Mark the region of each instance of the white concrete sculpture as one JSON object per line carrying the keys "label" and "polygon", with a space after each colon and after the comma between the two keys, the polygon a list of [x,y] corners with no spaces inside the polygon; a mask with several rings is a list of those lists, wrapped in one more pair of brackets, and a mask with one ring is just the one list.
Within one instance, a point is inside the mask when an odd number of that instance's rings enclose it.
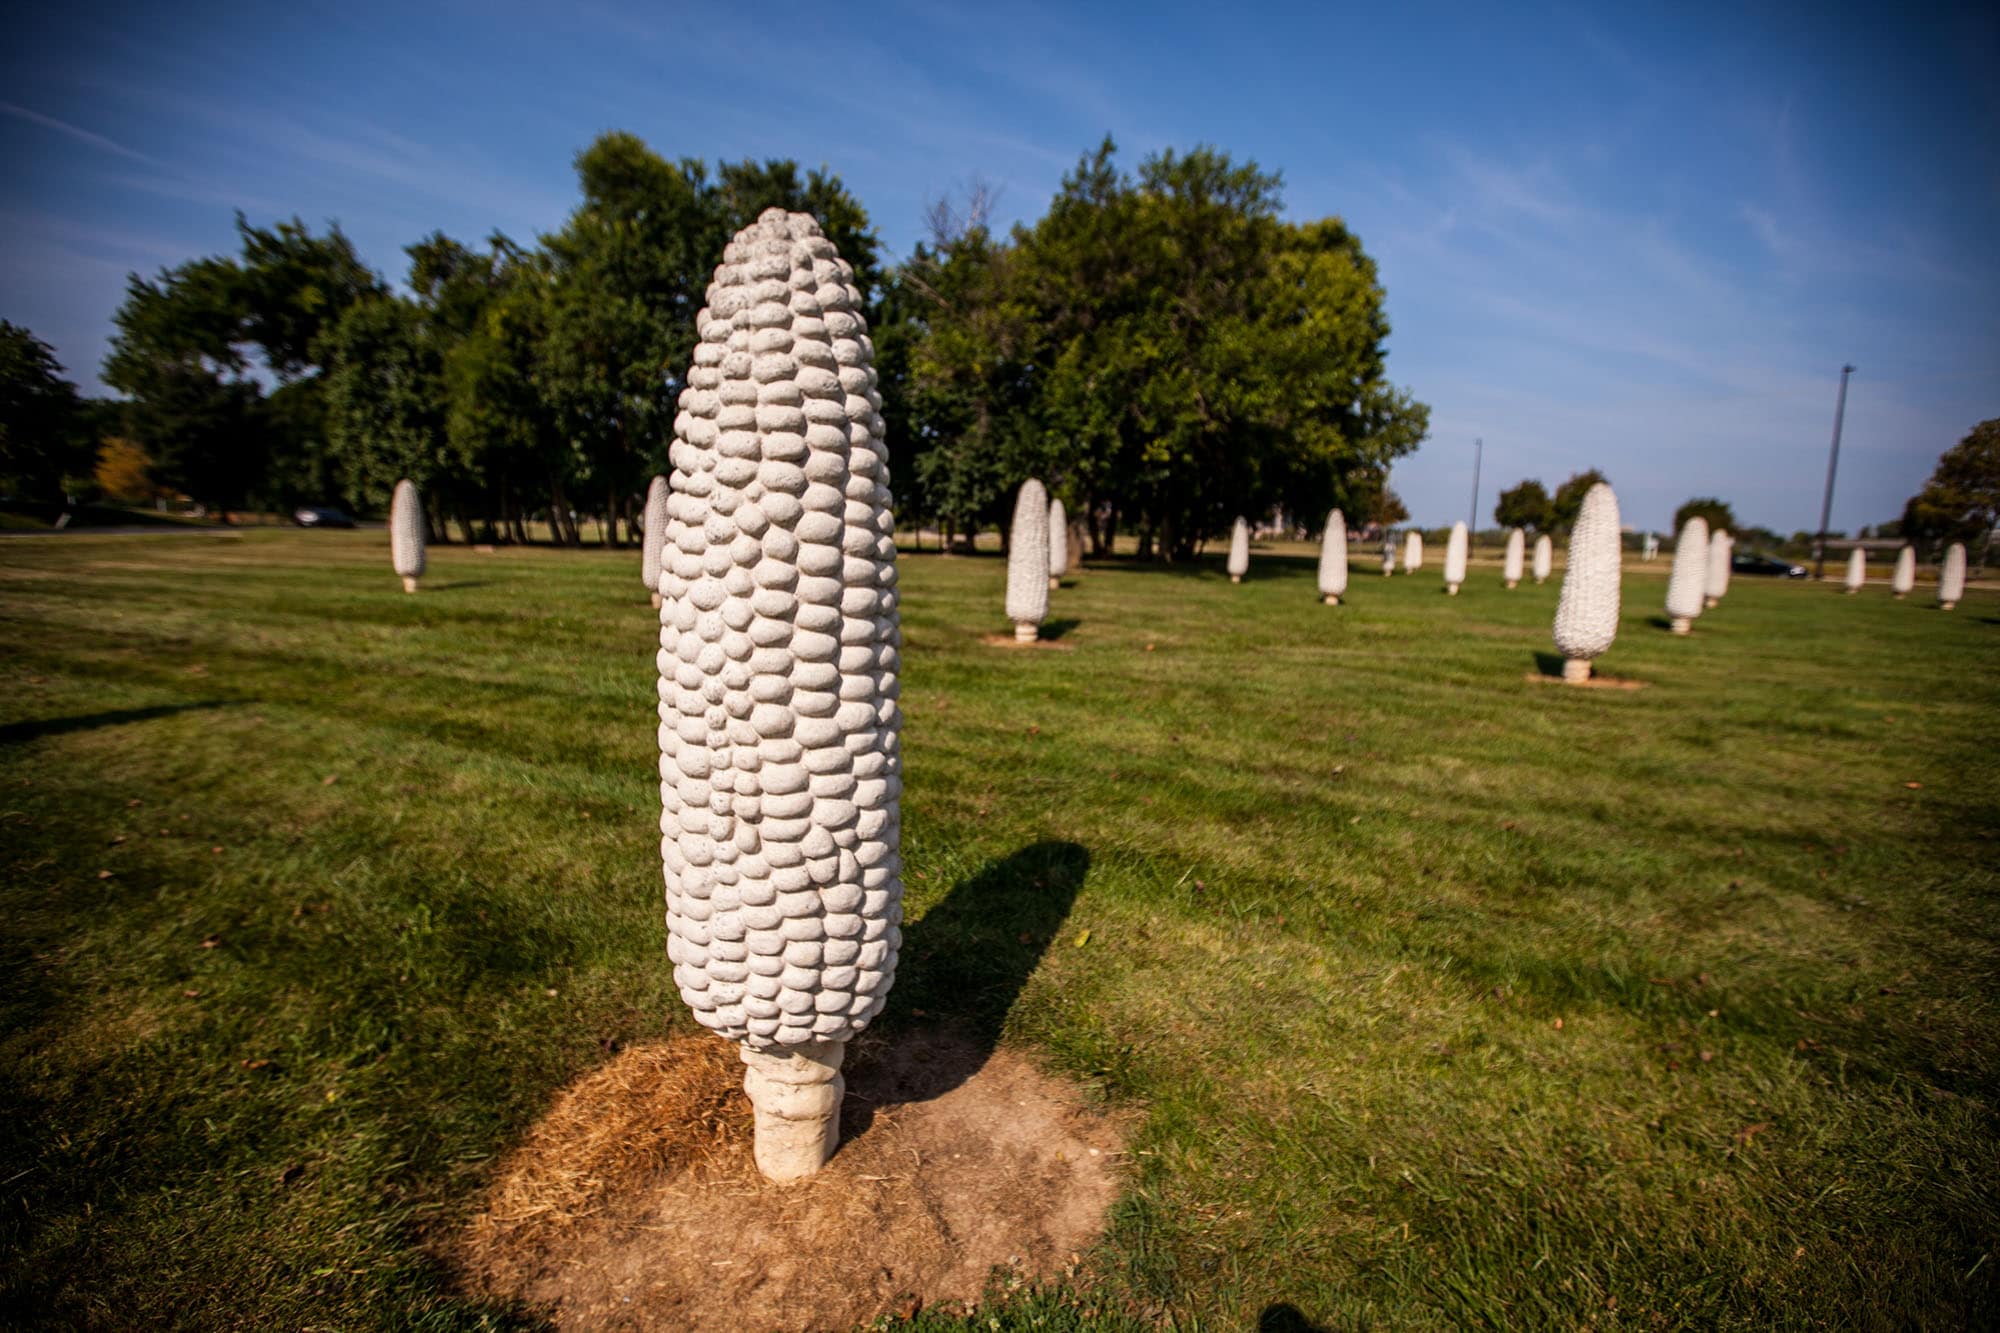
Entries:
{"label": "white concrete sculpture", "polygon": [[651,595],[652,606],[657,609],[663,604],[659,590],[659,578],[667,521],[667,509],[671,488],[667,477],[656,475],[650,481],[642,517],[642,581]]}
{"label": "white concrete sculpture", "polygon": [[1052,580],[1049,571],[1051,540],[1048,528],[1050,508],[1045,489],[1040,480],[1029,478],[1019,490],[1010,528],[1005,608],[1019,642],[1035,642],[1041,624],[1046,617]]}
{"label": "white concrete sculpture", "polygon": [[1052,590],[1058,589],[1061,576],[1068,570],[1068,543],[1067,521],[1064,507],[1059,498],[1050,502],[1048,521],[1049,573],[1048,587]]}
{"label": "white concrete sculpture", "polygon": [[1954,542],[1947,549],[1940,574],[1938,596],[1941,609],[1950,611],[1963,596],[1966,577],[1966,553],[1963,544]]}
{"label": "white concrete sculpture", "polygon": [[1609,649],[1615,639],[1619,619],[1622,546],[1619,513],[1614,492],[1607,483],[1598,482],[1587,492],[1570,538],[1567,563],[1553,626],[1553,641],[1564,658],[1563,681],[1578,685],[1590,679],[1592,661]]}
{"label": "white concrete sculpture", "polygon": [[1240,583],[1249,566],[1249,533],[1246,520],[1239,516],[1233,522],[1226,567],[1231,583]]}
{"label": "white concrete sculpture", "polygon": [[393,570],[400,577],[405,593],[414,593],[427,565],[425,516],[416,486],[407,478],[398,481],[393,491],[389,520]]}
{"label": "white concrete sculpture", "polygon": [[1658,535],[1649,530],[1643,535],[1641,552],[1643,561],[1649,562],[1657,557],[1660,545]]}
{"label": "white concrete sculpture", "polygon": [[873,352],[851,271],[810,216],[769,209],[728,243],[695,323],[700,334],[676,422],[663,564],[659,700],[664,879],[673,977],[699,1023],[741,1044],[760,1171],[780,1183],[815,1173],[837,1145],[844,1045],[880,1011],[893,979],[900,939],[898,602],[893,519]]}
{"label": "white concrete sculpture", "polygon": [[1913,546],[1906,544],[1899,551],[1892,578],[1892,589],[1895,599],[1901,600],[1914,588],[1916,568],[1916,554]]}
{"label": "white concrete sculpture", "polygon": [[1711,533],[1708,546],[1705,579],[1705,607],[1712,609],[1719,605],[1720,600],[1727,592],[1732,566],[1734,538],[1727,530],[1717,529]]}
{"label": "white concrete sculpture", "polygon": [[1467,526],[1462,520],[1454,523],[1448,537],[1443,574],[1447,594],[1455,596],[1465,580],[1469,555],[1469,535]]}
{"label": "white concrete sculpture", "polygon": [[1845,592],[1850,595],[1857,594],[1866,582],[1866,560],[1864,550],[1857,545],[1851,552],[1848,560],[1844,578]]}
{"label": "white concrete sculpture", "polygon": [[1396,563],[1396,555],[1393,539],[1385,538],[1383,545],[1381,558],[1382,572],[1385,577],[1394,575]]}
{"label": "white concrete sculpture", "polygon": [[1552,537],[1545,533],[1538,535],[1534,548],[1532,569],[1534,581],[1538,585],[1544,583],[1552,571],[1553,553]]}
{"label": "white concrete sculpture", "polygon": [[1673,634],[1688,634],[1693,620],[1703,609],[1707,577],[1708,547],[1708,526],[1704,518],[1695,515],[1686,521],[1677,539],[1666,599],[1666,609]]}
{"label": "white concrete sculpture", "polygon": [[1523,575],[1525,548],[1525,534],[1523,528],[1516,527],[1509,529],[1503,560],[1503,578],[1506,589],[1515,589]]}
{"label": "white concrete sculpture", "polygon": [[1412,531],[1406,534],[1403,556],[1403,566],[1405,574],[1413,574],[1422,568],[1423,554],[1423,541],[1421,533]]}
{"label": "white concrete sculpture", "polygon": [[1344,515],[1340,509],[1336,508],[1329,512],[1324,530],[1318,568],[1318,587],[1324,605],[1338,605],[1346,592],[1348,583],[1347,534]]}

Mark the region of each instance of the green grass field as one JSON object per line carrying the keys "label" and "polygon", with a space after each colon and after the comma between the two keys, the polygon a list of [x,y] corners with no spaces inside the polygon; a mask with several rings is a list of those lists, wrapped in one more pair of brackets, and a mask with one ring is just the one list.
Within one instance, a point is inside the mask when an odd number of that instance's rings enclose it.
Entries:
{"label": "green grass field", "polygon": [[[2000,1316],[2000,745],[2000,600],[1983,590],[1946,615],[1930,599],[1742,579],[1685,640],[1658,627],[1665,561],[1627,574],[1622,634],[1601,668],[1647,689],[1580,691],[1534,681],[1558,588],[1502,589],[1490,562],[1451,600],[1432,565],[1413,578],[1357,571],[1349,606],[1319,607],[1306,559],[1261,558],[1243,587],[1197,569],[1093,568],[1054,596],[1052,627],[1069,651],[996,650],[1004,569],[998,559],[920,555],[904,560],[907,942],[884,1033],[945,1020],[985,1026],[1135,1115],[1133,1182],[1078,1285],[999,1299],[974,1326],[1427,1327],[1991,1326]],[[5,916],[0,1322],[201,1327],[469,1327],[534,1321],[461,1292],[434,1246],[471,1212],[494,1159],[613,1044],[690,1029],[662,957],[652,622],[631,553],[434,549],[425,592],[401,594],[380,532],[11,539],[0,547],[0,888]]]}

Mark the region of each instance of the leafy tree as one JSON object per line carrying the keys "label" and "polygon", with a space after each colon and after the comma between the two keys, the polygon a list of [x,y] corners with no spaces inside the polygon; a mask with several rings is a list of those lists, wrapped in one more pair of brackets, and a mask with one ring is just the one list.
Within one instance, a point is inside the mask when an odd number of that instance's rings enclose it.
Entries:
{"label": "leafy tree", "polygon": [[[1993,530],[2000,522],[2000,417],[1979,423],[1960,442],[1942,456],[1924,488],[1908,502],[1901,521],[1901,531],[1912,539],[1929,542],[1934,548],[1948,542],[1982,540],[1990,547]],[[1983,549],[1979,564],[1985,560]]]}
{"label": "leafy tree", "polygon": [[1678,534],[1689,518],[1698,516],[1704,518],[1711,532],[1722,530],[1735,531],[1737,526],[1732,507],[1720,499],[1713,497],[1697,497],[1687,501],[1676,510],[1673,522],[1673,530]]}
{"label": "leafy tree", "polygon": [[1549,530],[1556,533],[1567,533],[1572,529],[1580,513],[1584,497],[1592,486],[1607,480],[1602,472],[1595,468],[1574,474],[1559,487],[1552,498],[1550,506]]}
{"label": "leafy tree", "polygon": [[156,499],[163,492],[153,478],[151,460],[141,448],[130,440],[115,436],[105,439],[99,447],[93,474],[96,485],[107,498],[122,503],[145,503]]}
{"label": "leafy tree", "polygon": [[1494,511],[1495,521],[1504,528],[1519,526],[1530,532],[1538,533],[1550,530],[1553,513],[1553,503],[1546,489],[1538,480],[1525,479],[1513,487],[1500,492]]}
{"label": "leafy tree", "polygon": [[446,455],[445,402],[438,348],[427,335],[422,307],[407,298],[384,294],[350,307],[324,341],[332,363],[325,385],[328,437],[354,492],[377,504],[384,503],[399,478],[408,477],[428,496],[435,478],[453,475],[456,458]]}
{"label": "leafy tree", "polygon": [[52,348],[23,327],[0,320],[0,490],[32,499],[61,500],[66,476],[89,471],[93,448],[76,386],[66,379]]}

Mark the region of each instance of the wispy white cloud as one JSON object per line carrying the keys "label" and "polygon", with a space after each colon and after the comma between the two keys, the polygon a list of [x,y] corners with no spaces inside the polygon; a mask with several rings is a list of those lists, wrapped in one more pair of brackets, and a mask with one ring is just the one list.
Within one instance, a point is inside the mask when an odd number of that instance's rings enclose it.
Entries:
{"label": "wispy white cloud", "polygon": [[0,113],[57,133],[98,150],[136,161],[157,165],[157,160],[122,144],[106,136],[12,102],[0,101]]}

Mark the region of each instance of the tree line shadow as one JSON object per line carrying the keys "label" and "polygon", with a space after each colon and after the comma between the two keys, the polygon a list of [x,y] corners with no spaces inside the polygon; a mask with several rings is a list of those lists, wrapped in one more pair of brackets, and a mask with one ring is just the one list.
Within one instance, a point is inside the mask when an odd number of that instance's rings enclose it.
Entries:
{"label": "tree line shadow", "polygon": [[55,718],[28,720],[0,726],[0,745],[17,744],[40,738],[144,721],[191,711],[201,711],[237,706],[247,701],[214,699],[180,704],[160,705]]}

